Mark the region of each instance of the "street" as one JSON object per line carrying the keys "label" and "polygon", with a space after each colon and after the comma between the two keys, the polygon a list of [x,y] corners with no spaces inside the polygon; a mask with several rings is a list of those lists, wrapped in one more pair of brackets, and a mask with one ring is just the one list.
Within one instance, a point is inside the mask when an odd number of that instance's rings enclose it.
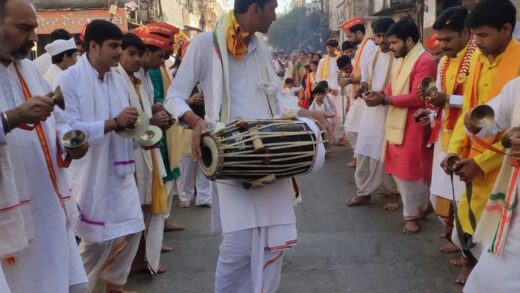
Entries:
{"label": "street", "polygon": [[[296,207],[298,226],[298,245],[284,254],[284,263],[279,293],[348,292],[368,292],[372,293],[395,292],[404,293],[408,292],[429,293],[462,292],[462,287],[453,283],[459,269],[447,263],[455,254],[444,256],[438,249],[444,242],[439,236],[442,230],[441,225],[434,215],[430,215],[421,225],[422,231],[416,235],[407,236],[402,234],[402,210],[391,212],[383,210],[383,199],[375,194],[370,205],[348,208],[343,203],[344,198],[354,194],[355,188],[353,170],[345,166],[352,155],[346,148],[335,148],[328,158],[326,166],[317,173],[298,178],[304,201]],[[210,231],[210,209],[195,207],[182,209],[175,205],[173,212],[173,221],[186,226],[186,231],[166,233],[164,244],[173,247],[173,252],[162,255],[162,263],[169,268],[165,274],[154,277],[144,274],[131,274],[127,289],[142,293],[151,292],[200,293],[213,292],[214,274],[220,239],[220,235],[212,235]]]}

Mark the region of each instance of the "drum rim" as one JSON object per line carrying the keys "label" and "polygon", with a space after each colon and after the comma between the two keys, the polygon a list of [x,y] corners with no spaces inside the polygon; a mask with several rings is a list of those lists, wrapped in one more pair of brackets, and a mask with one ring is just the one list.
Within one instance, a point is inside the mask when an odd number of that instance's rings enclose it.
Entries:
{"label": "drum rim", "polygon": [[205,176],[209,178],[214,179],[219,170],[222,168],[222,164],[220,164],[220,153],[217,142],[211,135],[203,136],[201,143],[201,156],[202,154],[202,147],[207,147],[210,151],[212,155],[211,164],[208,166],[205,165],[202,158],[200,159],[199,164],[202,172]]}

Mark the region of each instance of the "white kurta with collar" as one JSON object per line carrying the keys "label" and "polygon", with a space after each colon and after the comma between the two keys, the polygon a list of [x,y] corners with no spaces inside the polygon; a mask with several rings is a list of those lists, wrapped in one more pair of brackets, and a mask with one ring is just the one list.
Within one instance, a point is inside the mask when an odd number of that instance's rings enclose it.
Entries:
{"label": "white kurta with collar", "polygon": [[[356,153],[380,161],[382,156],[384,141],[384,129],[387,112],[387,106],[380,105],[375,107],[368,107],[364,105],[364,109],[360,121],[356,147],[355,148]],[[393,55],[389,53],[384,53],[380,52],[373,71],[372,70],[372,61],[370,64],[370,68],[367,74],[372,77],[372,91],[379,91],[383,90],[389,64],[393,57]],[[365,102],[361,99],[357,99],[364,104]],[[364,81],[368,82],[368,78]]]}
{"label": "white kurta with collar", "polygon": [[[291,224],[296,223],[293,207],[293,189],[289,179],[281,179],[274,183],[258,189],[245,190],[239,182],[227,180],[218,180],[216,184],[218,191],[218,201],[213,210],[218,211],[220,215],[215,220],[220,220],[222,231],[226,233],[246,229],[276,225]],[[212,60],[215,49],[213,43],[213,34],[208,32],[200,34],[192,40],[178,74],[168,92],[167,99],[165,106],[175,117],[179,118],[190,109],[185,100],[189,97],[194,86],[199,81],[204,94],[206,107],[213,105],[213,98]],[[239,117],[246,119],[261,119],[270,117],[267,99],[264,93],[258,85],[259,75],[253,52],[259,49],[260,44],[257,38],[253,37],[250,42],[247,55],[241,60],[237,60],[229,54],[230,106],[229,120]],[[265,64],[271,64],[271,56],[265,56]]]}
{"label": "white kurta with collar", "polygon": [[[46,162],[43,150],[35,130],[30,131],[16,129],[7,135],[7,144],[17,146],[9,149],[19,159],[18,164],[13,164],[18,180],[26,179],[28,193],[31,201],[31,211],[34,222],[35,237],[28,248],[16,255],[16,262],[13,266],[3,260],[2,265],[9,286],[13,292],[68,292],[69,286],[87,282],[70,221],[77,213],[76,205],[70,196],[67,179],[62,169],[58,168],[57,163],[58,146],[57,141],[57,128],[53,115],[41,123],[49,150],[52,167],[57,177],[57,186],[67,212],[65,213],[60,203],[59,196],[54,189]],[[50,91],[49,86],[31,62],[27,60],[23,60],[18,63],[21,74],[28,86],[32,96],[38,95],[42,96]],[[23,103],[25,99],[23,94],[21,85],[13,64],[6,68],[0,64],[0,75],[9,79],[12,91],[3,93],[7,107],[11,109]]]}
{"label": "white kurta with collar", "polygon": [[68,169],[69,175],[75,179],[71,185],[71,194],[77,199],[81,215],[76,219],[75,230],[78,236],[87,243],[97,243],[140,232],[144,229],[143,217],[139,200],[139,196],[133,172],[121,176],[117,171],[120,165],[130,165],[134,163],[132,156],[125,161],[120,161],[116,158],[120,155],[115,153],[114,145],[117,138],[115,133],[104,133],[104,121],[111,118],[123,109],[113,109],[114,105],[109,101],[116,98],[112,95],[120,95],[117,101],[122,104],[117,108],[128,106],[128,95],[126,83],[118,73],[111,71],[104,74],[103,81],[98,78],[98,72],[91,66],[85,53],[75,65],[70,67],[62,73],[58,79],[58,83],[64,95],[66,107],[64,118],[75,129],[80,129],[86,132],[90,147],[88,152],[82,159],[73,161]]}

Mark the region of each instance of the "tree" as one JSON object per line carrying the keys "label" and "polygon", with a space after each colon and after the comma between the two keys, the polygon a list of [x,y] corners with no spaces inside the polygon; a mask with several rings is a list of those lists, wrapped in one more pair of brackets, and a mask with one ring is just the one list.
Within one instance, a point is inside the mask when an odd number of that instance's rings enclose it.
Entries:
{"label": "tree", "polygon": [[267,35],[269,44],[276,50],[279,51],[289,52],[295,50],[301,50],[303,49],[312,51],[323,50],[324,48],[324,41],[321,36],[329,34],[328,28],[323,26],[323,23],[319,21],[323,17],[321,12],[317,10],[313,11],[306,10],[303,6],[292,10],[286,14],[279,17],[278,20],[273,23]]}

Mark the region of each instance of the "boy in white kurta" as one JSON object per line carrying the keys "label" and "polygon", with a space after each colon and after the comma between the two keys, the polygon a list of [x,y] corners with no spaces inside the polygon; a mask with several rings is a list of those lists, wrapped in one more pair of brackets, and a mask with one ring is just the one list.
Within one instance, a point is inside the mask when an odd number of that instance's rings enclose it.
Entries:
{"label": "boy in white kurta", "polygon": [[135,168],[133,141],[118,136],[115,131],[134,125],[138,117],[137,109],[129,106],[129,96],[127,86],[123,78],[110,68],[116,66],[122,51],[121,46],[122,32],[115,24],[101,20],[94,20],[86,27],[85,38],[87,53],[82,56],[76,65],[72,66],[61,74],[58,81],[64,95],[66,107],[65,111],[66,117],[73,128],[82,130],[87,133],[91,147],[84,159],[73,162],[68,170],[75,179],[71,187],[71,193],[77,199],[81,214],[76,220],[76,233],[82,240],[80,247],[84,265],[88,275],[90,291],[94,289],[99,278],[107,283],[107,292],[121,290],[126,282],[133,259],[136,253],[144,225],[139,196],[134,176]]}
{"label": "boy in white kurta", "polygon": [[69,67],[75,64],[79,54],[76,45],[74,38],[71,38],[67,40],[57,40],[45,46],[45,49],[51,57],[52,63],[44,74],[44,78],[45,78],[54,90],[56,87],[56,82],[58,75]]}
{"label": "boy in white kurta", "polygon": [[[189,97],[194,86],[199,82],[205,97],[206,118],[212,125],[220,125],[239,117],[246,119],[268,118],[277,115],[274,101],[281,93],[278,79],[271,64],[271,56],[267,47],[253,34],[258,31],[265,33],[275,18],[276,1],[272,0],[261,5],[255,1],[236,0],[235,11],[227,14],[218,22],[214,33],[209,32],[200,34],[192,40],[172,86],[169,91],[165,107],[181,121],[193,128],[194,145],[193,154],[195,159],[200,159],[200,133],[206,129],[205,121],[193,113],[185,101]],[[215,191],[219,190],[213,200],[214,224],[220,228],[224,235],[216,271],[215,292],[233,293],[264,292],[274,292],[279,285],[283,251],[296,243],[296,229],[293,205],[293,188],[289,179],[281,179],[272,184],[256,189],[245,190],[238,181],[217,181]],[[326,124],[324,112],[313,116]],[[237,40],[234,46],[229,46],[231,40]],[[300,110],[300,114],[311,114],[307,111]]]}
{"label": "boy in white kurta", "polygon": [[[385,188],[384,192],[391,196],[396,196],[397,189],[393,180],[390,176],[384,173],[384,166],[381,158],[384,144],[384,128],[387,112],[387,106],[380,105],[375,107],[365,107],[360,122],[360,126],[355,149],[357,160],[355,175],[357,190],[356,196],[346,199],[344,203],[348,206],[355,206],[370,201],[370,196],[374,192],[383,184]],[[389,48],[389,44],[384,38],[384,32],[395,22],[390,18],[382,18],[375,22],[373,28],[374,37],[379,47],[373,56],[373,60],[366,65],[368,71],[362,70],[362,86],[369,90],[377,91],[381,91],[388,85],[392,71],[394,60],[395,59]],[[398,206],[398,201],[396,206],[385,205],[385,209],[395,210]],[[364,103],[362,99],[359,100]]]}
{"label": "boy in white kurta", "polygon": [[[9,224],[19,229],[16,234],[0,235],[2,246],[8,240],[21,246],[17,247],[2,247],[2,268],[11,292],[84,292],[86,279],[69,219],[77,214],[77,208],[70,196],[68,183],[62,169],[58,168],[59,148],[57,141],[59,136],[52,113],[54,104],[53,100],[44,96],[50,92],[50,87],[30,61],[24,59],[36,39],[35,29],[37,25],[35,8],[29,0],[11,0],[5,3],[4,18],[0,19],[1,27],[0,38],[3,48],[0,52],[0,76],[1,94],[0,111],[4,111],[2,115],[2,140],[10,149],[2,157],[2,173],[11,167],[11,172],[2,175],[3,179],[12,176],[11,180],[2,181],[2,189],[10,189],[9,196],[15,196],[15,191],[21,195],[17,206],[3,207],[2,214],[12,212],[12,220],[16,220],[17,216],[14,212],[20,205],[22,213],[26,214],[23,221]],[[26,249],[20,251],[32,237],[31,216],[34,221],[34,238]],[[80,153],[69,152],[73,158],[80,157]],[[16,177],[16,187],[11,184]],[[7,232],[7,226],[1,230]]]}

